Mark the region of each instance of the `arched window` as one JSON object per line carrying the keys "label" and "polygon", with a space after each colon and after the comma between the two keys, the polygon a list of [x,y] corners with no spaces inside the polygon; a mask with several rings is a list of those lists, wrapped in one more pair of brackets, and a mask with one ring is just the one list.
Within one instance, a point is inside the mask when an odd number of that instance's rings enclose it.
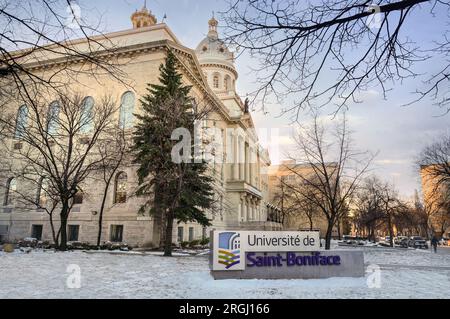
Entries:
{"label": "arched window", "polygon": [[224,86],[226,91],[232,90],[231,89],[231,77],[228,75],[226,75],[224,79]]}
{"label": "arched window", "polygon": [[219,76],[218,74],[214,74],[213,79],[213,88],[214,88],[218,89],[219,87]]}
{"label": "arched window", "polygon": [[115,184],[114,203],[126,203],[127,199],[127,174],[124,172],[119,172],[116,177],[115,182]]}
{"label": "arched window", "polygon": [[56,101],[50,104],[48,112],[48,123],[47,130],[48,134],[53,135],[51,134],[56,134],[59,128],[59,118],[60,108],[59,103]]}
{"label": "arched window", "polygon": [[74,195],[73,200],[73,204],[75,205],[79,205],[83,204],[84,196],[84,194],[82,190],[78,190],[76,194]]}
{"label": "arched window", "polygon": [[7,181],[5,194],[4,201],[4,206],[9,206],[14,204],[14,194],[17,190],[17,181],[15,178],[11,178]]}
{"label": "arched window", "polygon": [[120,108],[120,112],[119,125],[121,129],[131,128],[133,123],[133,115],[135,104],[135,96],[133,92],[129,91],[127,91],[122,95]]}
{"label": "arched window", "polygon": [[94,100],[92,97],[88,96],[83,101],[81,107],[82,108],[81,112],[80,129],[81,133],[87,134],[93,130],[94,121],[93,120],[93,116]]}
{"label": "arched window", "polygon": [[47,178],[43,177],[42,177],[39,182],[38,189],[37,198],[37,202],[40,207],[46,207],[48,200],[49,181]]}
{"label": "arched window", "polygon": [[19,139],[23,138],[25,130],[27,126],[28,122],[28,108],[25,104],[19,108],[17,113],[16,124],[15,133],[14,135],[15,139]]}

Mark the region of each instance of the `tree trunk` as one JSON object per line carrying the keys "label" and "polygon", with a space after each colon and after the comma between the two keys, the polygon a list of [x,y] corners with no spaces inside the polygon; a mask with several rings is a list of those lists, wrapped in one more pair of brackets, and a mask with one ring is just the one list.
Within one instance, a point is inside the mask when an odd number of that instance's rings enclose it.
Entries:
{"label": "tree trunk", "polygon": [[391,214],[388,214],[388,228],[390,239],[390,244],[389,242],[390,247],[391,247],[395,246],[393,244],[393,228]]}
{"label": "tree trunk", "polygon": [[102,230],[102,226],[104,209],[108,192],[110,183],[110,181],[109,181],[106,186],[104,190],[104,192],[102,200],[101,207],[99,212],[98,229],[97,243],[97,247],[100,247],[101,242]]}
{"label": "tree trunk", "polygon": [[174,220],[173,213],[170,211],[167,215],[167,222],[165,232],[164,254],[164,256],[169,257],[173,256],[172,255],[172,242],[173,224]]}
{"label": "tree trunk", "polygon": [[155,185],[155,189],[153,203],[154,203],[153,212],[153,229],[152,242],[155,248],[164,247],[165,245],[165,233],[166,229],[165,216],[165,212],[163,203],[164,201],[164,190],[162,185],[159,183]]}
{"label": "tree trunk", "polygon": [[166,230],[168,226],[168,222],[167,217],[164,211],[162,210],[160,210],[159,215],[159,232],[160,236],[159,243],[159,247],[165,247],[166,241]]}
{"label": "tree trunk", "polygon": [[340,219],[338,219],[337,223],[338,235],[338,239],[341,240],[341,228],[340,230],[341,226]]}
{"label": "tree trunk", "polygon": [[330,250],[331,248],[331,244],[332,232],[334,224],[333,222],[329,220],[328,223],[325,239],[325,248],[326,250]]}
{"label": "tree trunk", "polygon": [[54,243],[54,244],[56,248],[59,247],[59,242],[58,244],[59,239],[56,234],[55,229],[54,223],[53,220],[53,216],[51,213],[49,219],[51,228],[52,236]]}
{"label": "tree trunk", "polygon": [[67,249],[67,223],[69,208],[68,203],[64,203],[60,214],[61,223],[60,228],[60,232],[61,236],[59,248],[60,251],[66,251]]}
{"label": "tree trunk", "polygon": [[309,219],[310,227],[310,231],[313,231],[313,222],[312,217],[308,217]]}

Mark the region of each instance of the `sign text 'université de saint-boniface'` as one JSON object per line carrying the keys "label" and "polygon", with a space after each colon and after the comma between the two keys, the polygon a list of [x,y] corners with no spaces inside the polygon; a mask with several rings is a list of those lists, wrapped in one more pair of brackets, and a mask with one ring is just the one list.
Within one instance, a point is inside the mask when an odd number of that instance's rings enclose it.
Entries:
{"label": "sign text 'universit\u00e9 de saint-boniface'", "polygon": [[212,231],[211,246],[212,251],[211,262],[212,275],[217,279],[245,278],[278,279],[301,278],[358,277],[364,276],[364,259],[362,251],[326,251],[321,249],[319,232],[311,231],[286,232],[282,231]]}

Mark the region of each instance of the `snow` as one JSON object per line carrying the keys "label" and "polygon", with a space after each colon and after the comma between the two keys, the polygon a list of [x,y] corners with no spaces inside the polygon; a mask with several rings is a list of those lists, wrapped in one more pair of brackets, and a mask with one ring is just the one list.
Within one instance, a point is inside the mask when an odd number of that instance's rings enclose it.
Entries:
{"label": "snow", "polygon": [[[381,269],[381,277],[380,288],[368,288],[367,278],[337,278],[314,280],[234,280],[214,281],[208,271],[208,256],[203,252],[196,256],[180,253],[177,257],[167,258],[154,254],[130,252],[78,252],[57,253],[49,251],[16,252],[11,254],[0,252],[0,298],[166,298],[230,298],[234,299],[245,298],[415,298],[447,298],[450,290],[450,248],[442,248],[437,255],[429,251],[401,249],[377,248],[355,248],[364,251],[366,266],[377,264]],[[68,289],[66,282],[71,273],[67,271],[69,265],[78,265],[81,272],[81,287],[77,289]]]}

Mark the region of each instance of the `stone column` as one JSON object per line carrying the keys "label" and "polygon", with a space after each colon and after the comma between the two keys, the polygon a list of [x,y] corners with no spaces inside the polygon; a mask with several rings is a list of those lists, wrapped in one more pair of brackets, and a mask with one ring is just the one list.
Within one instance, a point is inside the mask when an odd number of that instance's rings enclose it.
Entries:
{"label": "stone column", "polygon": [[253,148],[251,147],[249,147],[249,184],[254,185],[254,163],[253,152]]}
{"label": "stone column", "polygon": [[261,221],[261,214],[260,201],[257,201],[256,204],[256,209],[257,215],[256,219],[259,221]]}
{"label": "stone column", "polygon": [[252,221],[255,221],[256,220],[255,216],[256,218],[255,202],[254,198],[252,197],[251,201],[252,203]]}
{"label": "stone column", "polygon": [[259,152],[257,152],[256,164],[256,175],[257,181],[256,185],[258,189],[261,189],[262,186],[261,181],[261,174],[260,163],[260,159]]}
{"label": "stone column", "polygon": [[242,200],[240,199],[238,206],[238,222],[241,222],[242,218]]}
{"label": "stone column", "polygon": [[233,139],[232,149],[233,155],[233,166],[232,164],[233,169],[232,176],[233,180],[239,180],[239,144],[238,139],[239,137],[237,133],[233,133],[232,135]]}
{"label": "stone column", "polygon": [[242,137],[239,137],[239,180],[245,180],[245,145]]}
{"label": "stone column", "polygon": [[250,155],[249,148],[248,144],[245,144],[245,181],[248,183],[250,183]]}
{"label": "stone column", "polygon": [[244,222],[247,221],[247,205],[245,197],[244,196],[241,200],[242,204],[242,219]]}

